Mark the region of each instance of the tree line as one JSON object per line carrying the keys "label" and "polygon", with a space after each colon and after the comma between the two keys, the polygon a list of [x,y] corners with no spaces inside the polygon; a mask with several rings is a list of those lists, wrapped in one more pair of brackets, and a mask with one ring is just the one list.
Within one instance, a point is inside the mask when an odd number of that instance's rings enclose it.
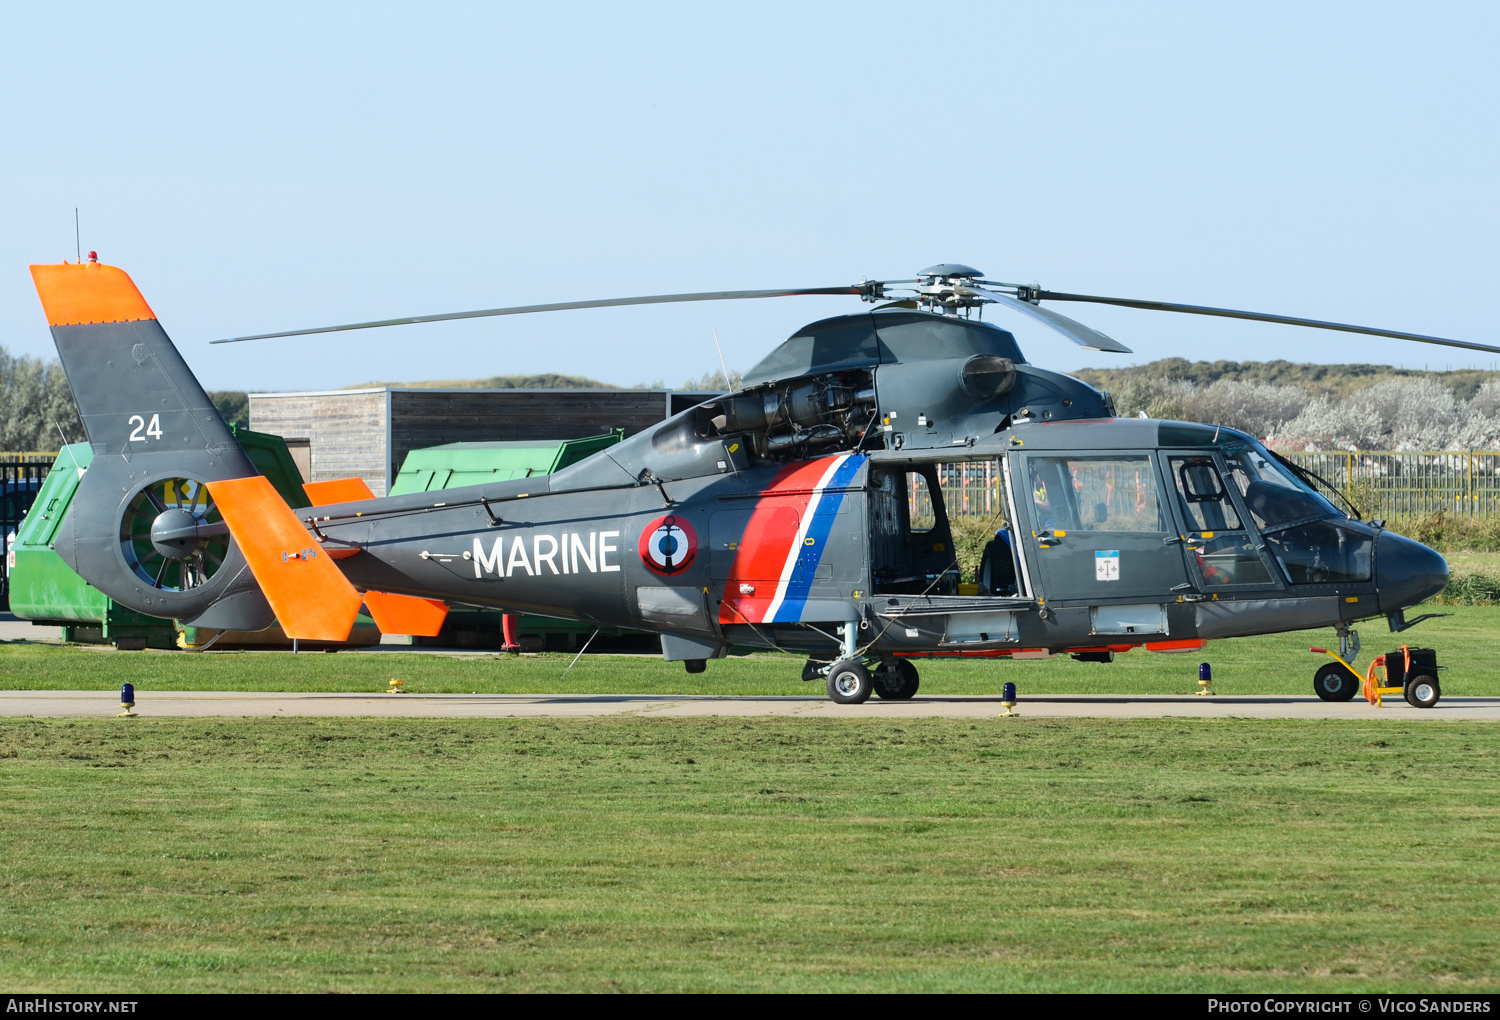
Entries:
{"label": "tree line", "polygon": [[[0,345],[0,452],[49,452],[58,450],[65,443],[84,442],[86,438],[77,407],[60,362],[26,355],[16,356]],[[246,424],[248,419],[248,399],[245,393],[236,391],[218,391],[207,394],[226,421]]]}
{"label": "tree line", "polygon": [[1467,450],[1500,448],[1500,380],[1483,381],[1466,400],[1433,377],[1393,377],[1336,398],[1294,385],[1220,379],[1205,385],[1181,378],[1133,376],[1111,392],[1119,415],[1195,421],[1228,426],[1246,431],[1282,450]]}
{"label": "tree line", "polygon": [[[1150,364],[1110,370],[1084,369],[1073,374],[1112,393],[1119,415],[1199,421],[1242,429],[1281,448],[1307,450],[1353,449],[1424,450],[1500,449],[1500,371],[1466,370],[1427,372],[1371,365],[1326,366],[1283,362],[1189,362],[1184,359],[1167,359]],[[0,346],[0,449],[11,451],[49,451],[85,436],[61,363],[25,355],[15,356]],[[595,388],[609,385],[583,377],[549,374],[400,385],[499,388]],[[208,394],[226,421],[248,425],[248,398],[244,391],[215,391]],[[682,390],[721,391],[740,387],[742,373],[714,371],[683,382]]]}
{"label": "tree line", "polygon": [[15,356],[0,346],[0,451],[51,451],[59,448],[65,435],[69,442],[83,441],[84,433],[73,397],[60,363],[55,359],[47,362],[32,356]]}

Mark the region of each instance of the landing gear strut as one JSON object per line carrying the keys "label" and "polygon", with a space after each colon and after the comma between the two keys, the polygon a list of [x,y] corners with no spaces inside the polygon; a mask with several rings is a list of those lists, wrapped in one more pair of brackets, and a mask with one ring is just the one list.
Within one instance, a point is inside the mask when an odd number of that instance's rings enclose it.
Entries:
{"label": "landing gear strut", "polygon": [[839,627],[841,640],[840,659],[831,666],[827,673],[826,688],[831,699],[838,704],[858,704],[867,701],[874,689],[874,680],[871,672],[860,660],[857,640],[859,620],[850,620]]}
{"label": "landing gear strut", "polygon": [[1335,630],[1339,641],[1339,654],[1337,660],[1325,663],[1315,673],[1313,683],[1315,692],[1320,699],[1329,702],[1341,702],[1350,700],[1361,690],[1362,678],[1345,663],[1351,664],[1357,659],[1360,649],[1360,640],[1358,632],[1342,622]]}

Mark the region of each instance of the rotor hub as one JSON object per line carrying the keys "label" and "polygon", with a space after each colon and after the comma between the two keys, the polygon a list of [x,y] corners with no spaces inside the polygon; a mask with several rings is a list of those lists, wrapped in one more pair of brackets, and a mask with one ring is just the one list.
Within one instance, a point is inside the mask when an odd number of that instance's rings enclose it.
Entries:
{"label": "rotor hub", "polygon": [[197,553],[206,540],[200,532],[202,521],[189,510],[178,507],[169,507],[157,516],[150,526],[150,538],[152,546],[163,557],[171,559],[185,559]]}
{"label": "rotor hub", "polygon": [[969,314],[974,309],[994,300],[976,288],[976,282],[985,276],[981,271],[961,264],[939,264],[920,271],[914,288],[918,305],[921,309],[942,314]]}

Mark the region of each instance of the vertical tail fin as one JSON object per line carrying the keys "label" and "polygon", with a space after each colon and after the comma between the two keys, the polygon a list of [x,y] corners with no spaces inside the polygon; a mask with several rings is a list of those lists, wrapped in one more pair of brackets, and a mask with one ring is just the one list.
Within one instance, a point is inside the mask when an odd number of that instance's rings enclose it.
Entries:
{"label": "vertical tail fin", "polygon": [[117,267],[97,263],[31,266],[31,271],[95,457],[118,454],[129,459],[144,455],[187,454],[243,476],[256,472],[129,276]]}
{"label": "vertical tail fin", "polygon": [[206,482],[253,476],[256,471],[128,275],[117,267],[92,262],[85,264],[35,265],[31,272],[94,454],[55,542],[56,551],[84,578],[120,604],[144,613],[227,629],[259,629],[272,623],[271,612],[236,545],[226,538],[222,518],[201,491]]}

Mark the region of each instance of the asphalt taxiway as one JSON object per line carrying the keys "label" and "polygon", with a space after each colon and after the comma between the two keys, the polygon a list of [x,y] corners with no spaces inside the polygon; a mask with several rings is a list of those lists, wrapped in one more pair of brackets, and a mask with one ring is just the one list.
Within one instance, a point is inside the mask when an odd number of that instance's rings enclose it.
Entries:
{"label": "asphalt taxiway", "polygon": [[[903,701],[871,700],[863,705],[839,705],[822,696],[556,695],[294,693],[137,690],[136,713],[147,718],[242,717],[512,718],[523,717],[665,717],[750,716],[902,719],[925,718],[996,718],[1005,708],[994,696],[932,696]],[[1039,718],[1232,718],[1456,720],[1500,720],[1500,697],[1445,697],[1433,709],[1415,709],[1398,699],[1389,699],[1378,709],[1361,699],[1342,703],[1323,702],[1313,696],[1272,695],[1203,697],[1168,695],[1054,695],[1026,697],[1014,709],[1020,716]],[[118,691],[0,691],[0,717],[84,718],[114,716],[120,712]]]}

